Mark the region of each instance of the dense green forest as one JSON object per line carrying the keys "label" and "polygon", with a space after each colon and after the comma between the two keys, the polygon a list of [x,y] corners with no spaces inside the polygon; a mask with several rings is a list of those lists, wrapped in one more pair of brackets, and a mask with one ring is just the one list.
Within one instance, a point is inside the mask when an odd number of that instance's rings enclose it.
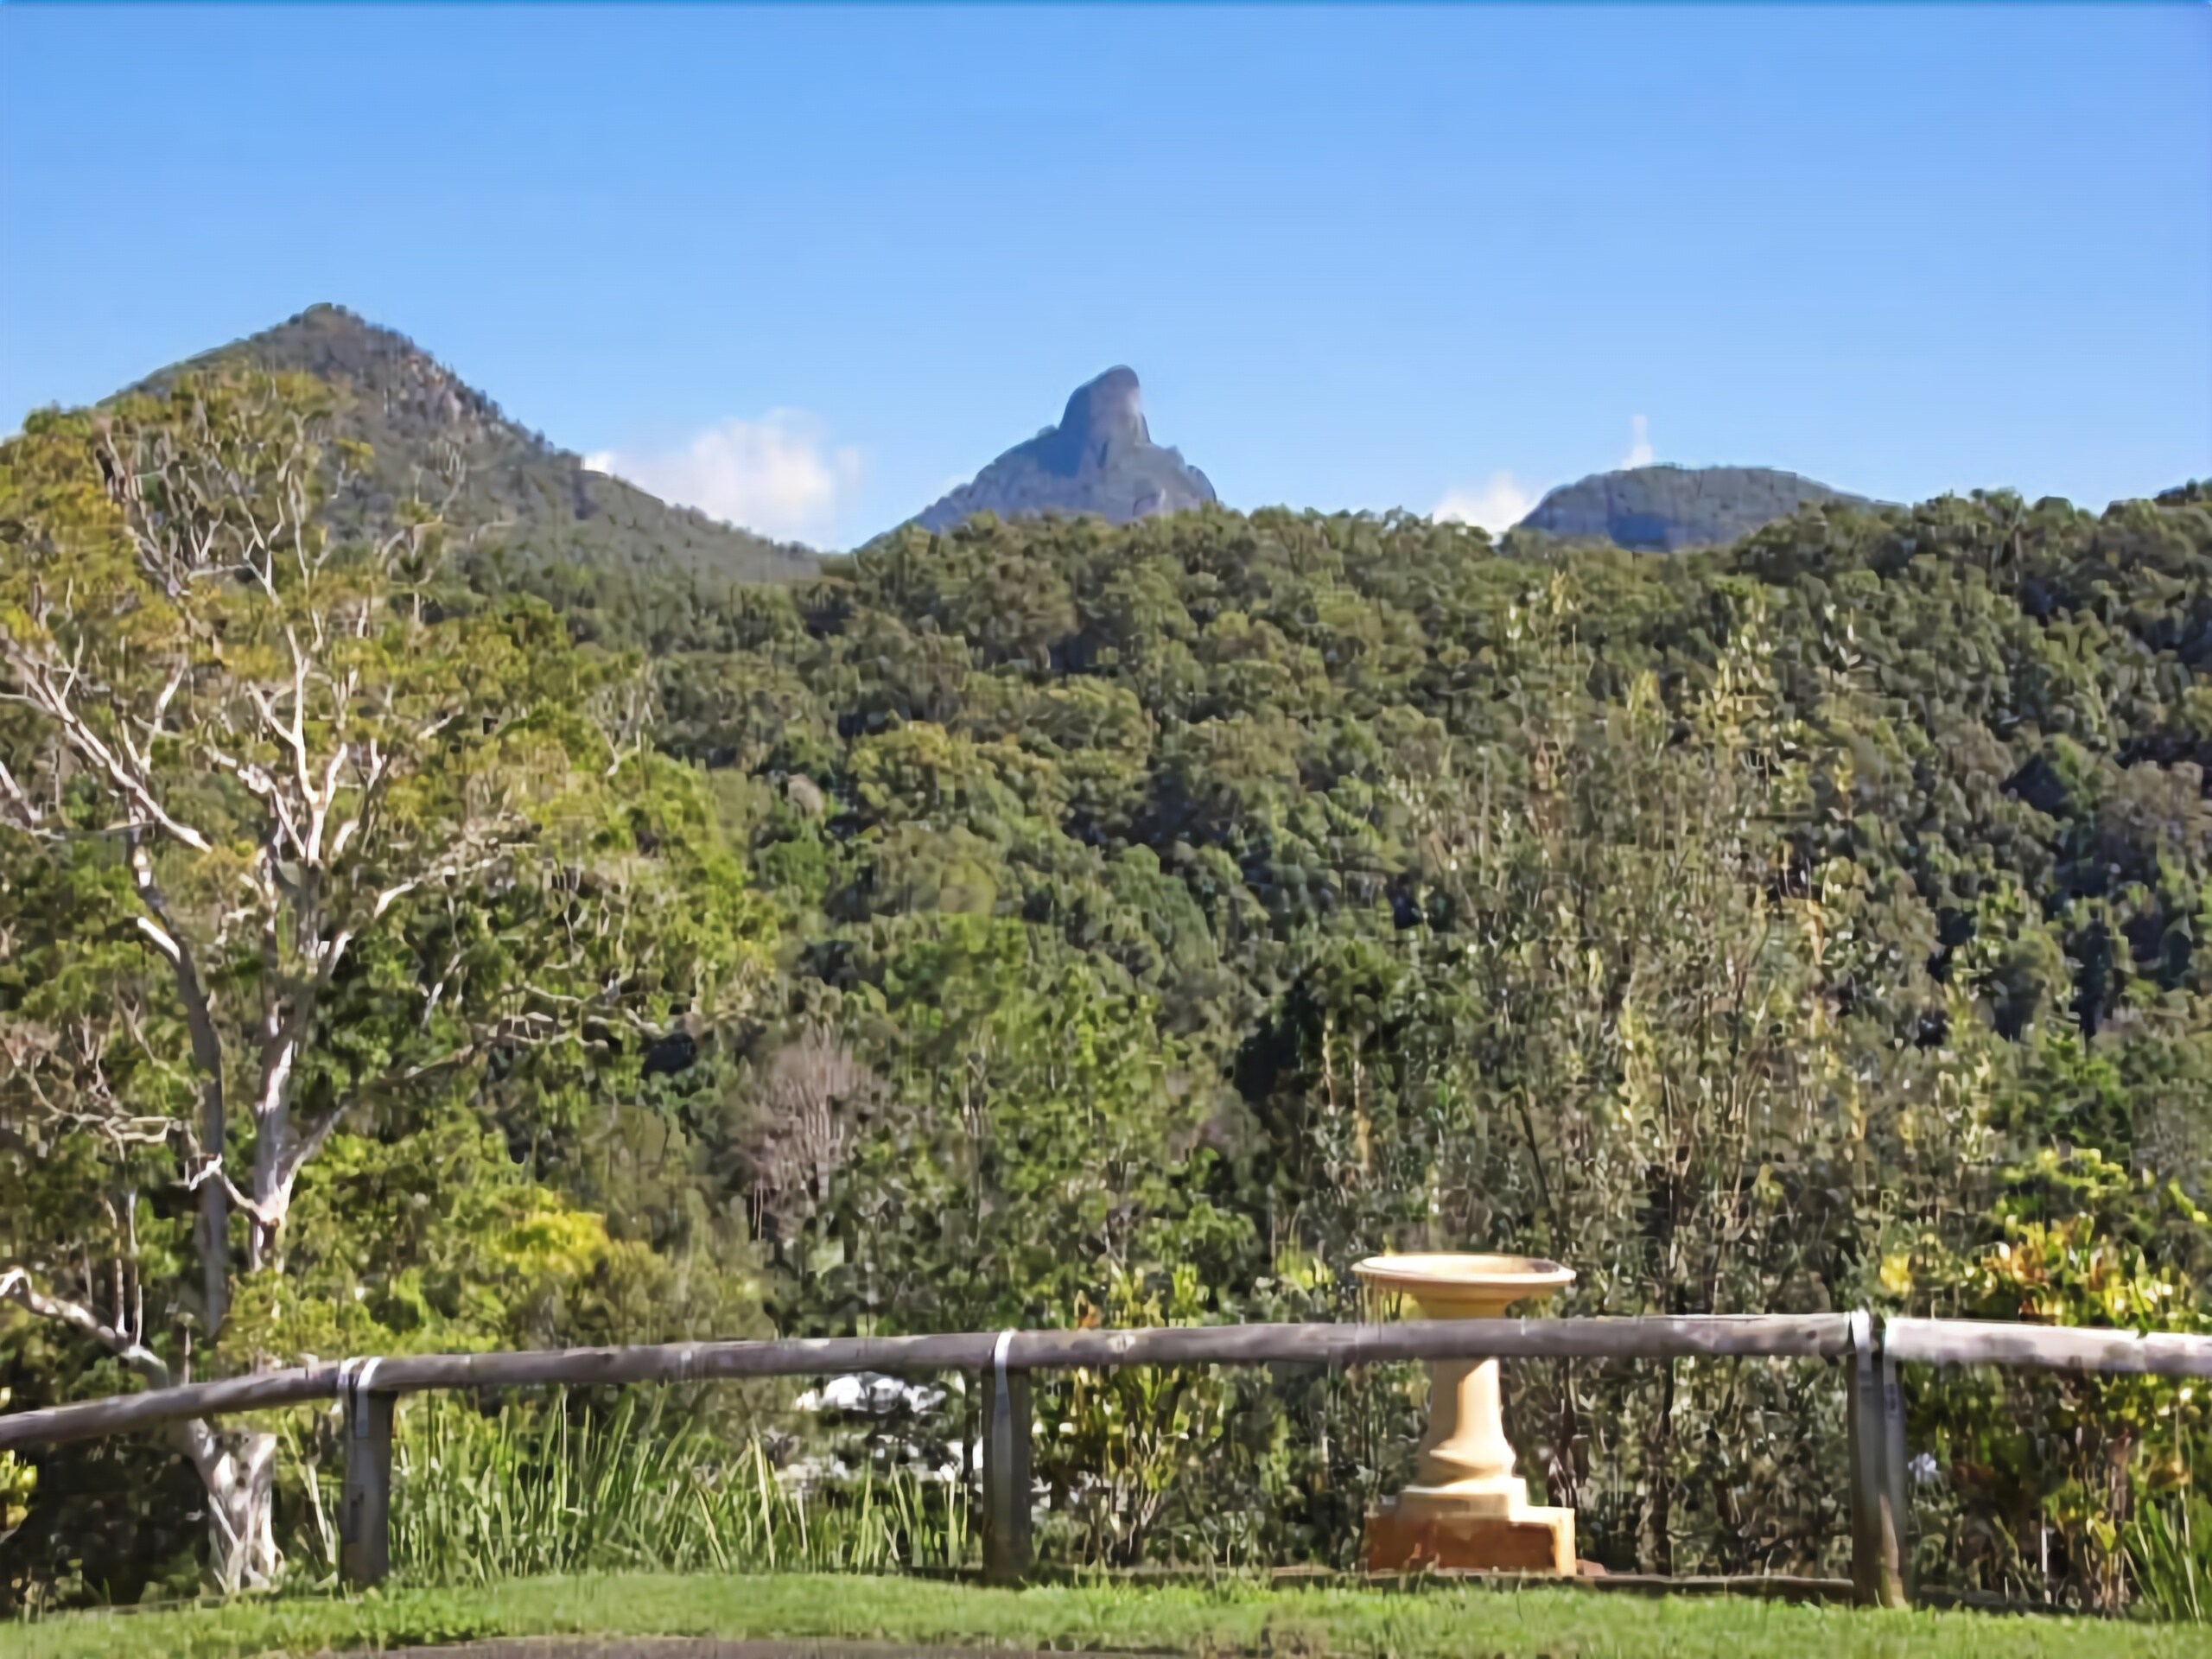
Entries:
{"label": "dense green forest", "polygon": [[[678,1337],[1351,1316],[1351,1261],[1386,1246],[1531,1249],[1577,1268],[1569,1313],[1873,1308],[2205,1330],[2212,1255],[2212,959],[2195,949],[2212,915],[2212,488],[2089,512],[2008,495],[1806,510],[1722,551],[1649,556],[1393,517],[1259,512],[909,528],[785,586],[479,555],[421,501],[360,489],[375,457],[328,434],[326,391],[305,381],[193,380],[92,415],[41,414],[0,450],[0,1372],[16,1408],[320,1355]],[[1039,1388],[1048,1550],[1085,1561],[1348,1560],[1364,1503],[1402,1471],[1422,1401],[1406,1374],[1078,1376]],[[1656,1571],[1833,1569],[1843,1554],[1840,1382],[1816,1365],[1516,1365],[1509,1409],[1525,1474],[1580,1513],[1583,1554]],[[2202,1392],[2154,1381],[1909,1376],[1923,1580],[2119,1606],[2154,1527],[2212,1537]],[[336,1438],[325,1414],[43,1454],[1,1475],[0,1595],[48,1604],[315,1572]],[[733,1392],[682,1402],[707,1442],[804,1452],[787,1398]],[[956,1389],[865,1443],[880,1458],[963,1442],[973,1398]]]}

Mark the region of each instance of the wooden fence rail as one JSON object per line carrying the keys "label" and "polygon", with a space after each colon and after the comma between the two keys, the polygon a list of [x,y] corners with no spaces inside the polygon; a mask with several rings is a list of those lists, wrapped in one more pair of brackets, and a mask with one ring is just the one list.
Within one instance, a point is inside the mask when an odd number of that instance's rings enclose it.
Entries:
{"label": "wooden fence rail", "polygon": [[[352,1384],[378,1394],[553,1384],[582,1386],[871,1372],[895,1374],[978,1373],[993,1368],[1000,1332],[883,1338],[792,1339],[402,1357],[321,1364],[0,1415],[0,1448],[95,1438],[180,1419],[337,1399]],[[1468,1357],[1644,1359],[1688,1357],[1839,1357],[1849,1351],[1849,1315],[1423,1321],[1375,1325],[1266,1324],[1105,1331],[1024,1331],[1009,1333],[1005,1362],[1007,1371],[1144,1365],[1305,1363],[1337,1366]]]}
{"label": "wooden fence rail", "polygon": [[1438,1320],[1383,1324],[1267,1324],[1106,1331],[1020,1331],[903,1337],[772,1340],[384,1357],[318,1364],[0,1415],[0,1450],[98,1438],[182,1420],[338,1399],[346,1414],[346,1460],[340,1510],[341,1574],[356,1586],[377,1583],[388,1572],[392,1408],[397,1395],[435,1389],[677,1382],[784,1375],[982,1373],[991,1403],[983,1446],[985,1576],[1015,1582],[1029,1570],[1030,1371],[1138,1365],[1307,1364],[1340,1367],[1415,1360],[1525,1357],[1626,1360],[1723,1357],[1846,1361],[1854,1593],[1865,1603],[1900,1605],[1907,1598],[1905,1437],[1898,1363],[1988,1364],[2068,1370],[2212,1376],[2212,1338],[1906,1318],[1881,1322],[1854,1314]]}
{"label": "wooden fence rail", "polygon": [[1881,1333],[1885,1351],[1900,1363],[1989,1364],[2069,1371],[2212,1376],[2212,1337],[2158,1332],[2140,1333],[2095,1328],[2043,1326],[1996,1322],[1898,1318],[1885,1321]]}

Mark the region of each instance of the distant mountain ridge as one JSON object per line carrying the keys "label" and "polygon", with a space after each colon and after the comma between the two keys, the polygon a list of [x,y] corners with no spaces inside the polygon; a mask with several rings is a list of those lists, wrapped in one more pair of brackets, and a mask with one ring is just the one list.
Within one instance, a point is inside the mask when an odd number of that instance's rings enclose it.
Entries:
{"label": "distant mountain ridge", "polygon": [[[519,574],[587,571],[595,584],[660,589],[665,604],[691,586],[804,579],[822,570],[821,556],[660,500],[627,481],[587,468],[582,458],[509,419],[496,404],[408,339],[336,305],[320,304],[271,328],[164,368],[128,390],[156,390],[182,373],[243,362],[319,378],[339,393],[338,435],[366,442],[375,458],[365,487],[332,508],[334,519],[371,515],[407,493],[443,501],[455,549],[467,560],[492,560]],[[1117,365],[1076,389],[1058,423],[1004,454],[909,521],[938,532],[985,511],[1003,518],[1092,514],[1116,524],[1217,503],[1206,474],[1151,438],[1137,374]],[[1602,540],[1641,551],[1726,545],[1809,504],[1872,505],[1865,499],[1778,468],[1658,465],[1599,474],[1551,491],[1516,527],[1569,540]]]}
{"label": "distant mountain ridge", "polygon": [[245,362],[270,371],[308,374],[339,392],[338,435],[369,443],[375,460],[360,512],[413,493],[436,502],[460,483],[445,516],[457,542],[473,556],[499,557],[524,570],[584,566],[610,580],[681,578],[715,583],[796,579],[816,573],[817,558],[809,549],[780,543],[660,500],[626,481],[587,469],[579,457],[507,418],[488,396],[467,385],[411,340],[336,306],[321,303],[268,330],[162,369],[129,390],[157,390],[181,374]]}
{"label": "distant mountain ridge", "polygon": [[1787,471],[1754,467],[1686,467],[1666,463],[1597,474],[1550,491],[1517,527],[1573,540],[1605,540],[1631,550],[1675,551],[1694,547],[1726,545],[1808,505],[1872,505],[1868,500]]}
{"label": "distant mountain ridge", "polygon": [[1093,513],[1117,524],[1151,516],[1194,509],[1218,499],[1205,474],[1185,462],[1178,450],[1152,442],[1135,372],[1116,365],[1077,389],[1069,398],[1059,423],[999,455],[974,479],[924,510],[913,521],[935,532],[988,511],[1003,518]]}

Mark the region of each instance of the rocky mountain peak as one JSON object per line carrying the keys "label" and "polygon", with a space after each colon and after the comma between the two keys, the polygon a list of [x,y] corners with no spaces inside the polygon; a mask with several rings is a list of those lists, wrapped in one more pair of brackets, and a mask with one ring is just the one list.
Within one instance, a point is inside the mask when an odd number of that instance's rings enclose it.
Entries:
{"label": "rocky mountain peak", "polygon": [[1185,463],[1178,451],[1153,442],[1144,412],[1140,381],[1132,368],[1116,365],[1082,385],[1068,399],[1059,423],[999,456],[970,483],[957,488],[918,515],[915,522],[931,531],[945,530],[977,512],[991,512],[1002,518],[1091,513],[1117,524],[1152,515],[1193,509],[1217,499],[1204,474]]}
{"label": "rocky mountain peak", "polygon": [[1061,444],[1071,457],[1071,475],[1104,471],[1116,454],[1132,449],[1153,447],[1142,410],[1141,386],[1134,370],[1116,365],[1082,386],[1071,396],[1057,430]]}

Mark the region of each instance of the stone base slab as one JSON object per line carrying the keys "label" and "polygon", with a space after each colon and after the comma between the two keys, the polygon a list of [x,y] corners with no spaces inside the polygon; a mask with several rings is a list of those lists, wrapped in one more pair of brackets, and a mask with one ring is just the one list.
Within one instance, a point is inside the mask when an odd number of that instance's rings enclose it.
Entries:
{"label": "stone base slab", "polygon": [[1382,1502],[1382,1506],[1406,1523],[1429,1520],[1508,1519],[1525,1515],[1530,1509],[1528,1485],[1521,1478],[1509,1475],[1484,1480],[1468,1480],[1445,1486],[1408,1485]]}
{"label": "stone base slab", "polygon": [[1370,1514],[1365,1525],[1365,1566],[1370,1572],[1416,1570],[1421,1568],[1500,1570],[1572,1577],[1577,1573],[1573,1510],[1525,1506],[1512,1516],[1444,1516],[1401,1513],[1388,1502]]}

